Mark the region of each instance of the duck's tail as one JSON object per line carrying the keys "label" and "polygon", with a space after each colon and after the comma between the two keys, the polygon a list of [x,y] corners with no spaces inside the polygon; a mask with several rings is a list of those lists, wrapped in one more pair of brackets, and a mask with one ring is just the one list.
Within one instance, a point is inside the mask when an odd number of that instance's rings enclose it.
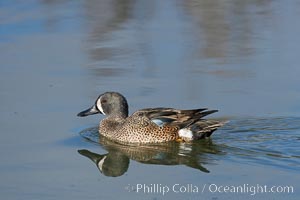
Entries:
{"label": "duck's tail", "polygon": [[184,141],[188,141],[201,139],[210,137],[213,132],[223,125],[229,121],[224,121],[210,120],[202,119],[200,120],[195,122],[179,130],[179,135]]}

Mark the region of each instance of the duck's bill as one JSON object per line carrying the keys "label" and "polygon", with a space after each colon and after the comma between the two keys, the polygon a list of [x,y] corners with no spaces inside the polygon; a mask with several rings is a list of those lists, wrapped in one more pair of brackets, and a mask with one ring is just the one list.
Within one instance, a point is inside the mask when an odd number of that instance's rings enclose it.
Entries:
{"label": "duck's bill", "polygon": [[77,114],[77,116],[82,117],[84,117],[90,115],[98,114],[102,114],[101,111],[98,110],[95,105],[93,106],[92,107]]}

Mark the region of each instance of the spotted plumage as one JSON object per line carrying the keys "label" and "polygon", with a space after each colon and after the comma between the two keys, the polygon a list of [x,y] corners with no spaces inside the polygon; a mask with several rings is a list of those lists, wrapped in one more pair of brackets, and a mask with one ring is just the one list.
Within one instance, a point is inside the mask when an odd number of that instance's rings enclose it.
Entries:
{"label": "spotted plumage", "polygon": [[124,96],[116,92],[106,92],[98,97],[94,105],[90,108],[77,114],[81,117],[99,113],[108,116],[99,123],[99,134],[100,134],[112,140],[122,143],[156,143],[176,140],[179,141],[189,141],[208,137],[219,127],[226,123],[220,121],[203,119],[203,117],[212,113],[217,112],[217,110],[198,109],[190,110],[180,110],[172,108],[149,108],[138,110],[130,116],[128,116],[128,106],[127,101]]}

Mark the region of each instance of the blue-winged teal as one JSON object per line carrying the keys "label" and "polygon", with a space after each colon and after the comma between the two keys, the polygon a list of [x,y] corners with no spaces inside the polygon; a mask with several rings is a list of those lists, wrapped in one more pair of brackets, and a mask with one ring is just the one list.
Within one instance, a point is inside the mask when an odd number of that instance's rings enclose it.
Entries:
{"label": "blue-winged teal", "polygon": [[128,105],[124,96],[116,92],[106,92],[98,97],[94,105],[90,108],[81,112],[76,115],[82,117],[98,113],[108,116],[100,122],[99,129],[100,134],[112,140],[123,143],[155,143],[175,140],[180,141],[189,141],[209,137],[218,127],[223,126],[225,122],[203,119],[203,117],[212,113],[217,112],[217,110],[198,109],[188,110],[181,110],[170,108],[149,108],[138,110],[130,116],[128,116]]}

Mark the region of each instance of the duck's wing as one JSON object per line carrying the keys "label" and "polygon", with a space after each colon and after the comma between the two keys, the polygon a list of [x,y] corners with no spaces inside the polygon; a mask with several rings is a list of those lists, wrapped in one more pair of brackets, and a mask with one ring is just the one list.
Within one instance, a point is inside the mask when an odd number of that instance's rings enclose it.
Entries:
{"label": "duck's wing", "polygon": [[162,126],[166,124],[171,125],[175,125],[180,127],[184,127],[194,123],[204,117],[215,112],[217,112],[217,110],[209,110],[206,108],[187,110],[182,110],[171,108],[164,108],[158,107],[160,108],[148,108],[139,110],[134,113],[134,115],[138,115],[146,117],[157,125]]}

